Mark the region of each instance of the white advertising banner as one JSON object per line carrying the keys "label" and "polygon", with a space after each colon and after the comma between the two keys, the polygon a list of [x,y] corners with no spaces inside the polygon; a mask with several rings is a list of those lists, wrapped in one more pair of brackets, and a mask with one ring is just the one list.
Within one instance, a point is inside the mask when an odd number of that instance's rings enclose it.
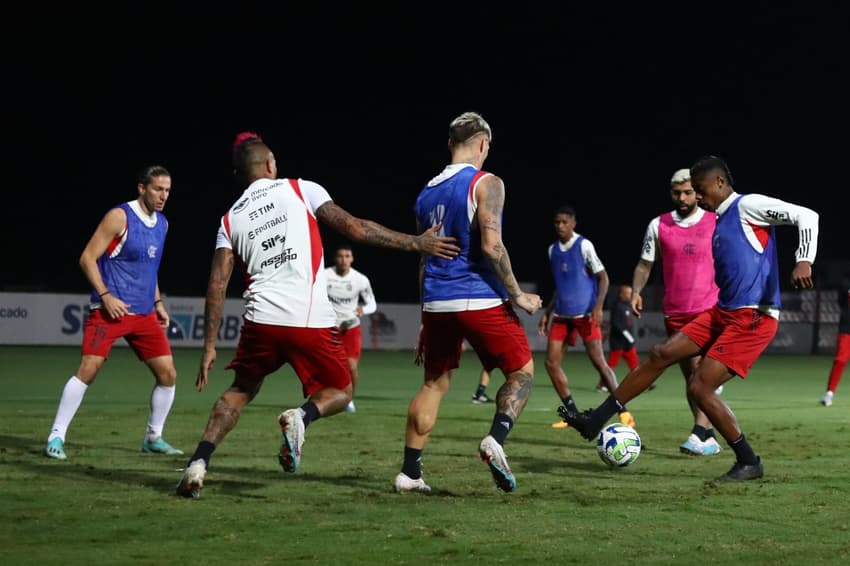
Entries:
{"label": "white advertising banner", "polygon": [[[88,311],[89,295],[62,294],[0,293],[0,344],[19,345],[79,345],[82,340],[82,326]],[[203,323],[204,299],[191,297],[162,297],[171,317],[168,333],[172,347],[197,347],[203,345]],[[222,324],[219,331],[219,345],[223,347],[236,346],[242,321],[243,303],[241,299],[227,299],[224,307]],[[127,346],[122,339],[116,344]]]}
{"label": "white advertising banner", "polygon": [[[82,327],[88,308],[89,296],[79,294],[15,293],[0,293],[0,345],[80,345],[82,337]],[[419,304],[379,303],[377,311],[362,320],[363,348],[369,350],[414,350],[421,320]],[[171,317],[168,333],[172,347],[201,347],[203,342],[204,316],[204,299],[195,297],[162,297]],[[771,353],[807,353],[811,350],[813,328],[812,324],[783,322],[776,337],[767,350]],[[219,335],[218,347],[236,347],[242,322],[243,302],[238,298],[226,299]],[[663,316],[658,312],[645,312],[638,322],[637,349],[644,353],[666,337]],[[532,351],[546,351],[546,337],[538,335],[537,328],[540,312],[531,317],[520,310],[519,315],[523,323]],[[584,350],[580,338],[570,350]],[[607,352],[607,320],[605,324],[605,351]],[[127,345],[122,339],[117,345]]]}
{"label": "white advertising banner", "polygon": [[[369,317],[364,317],[362,322],[363,332],[363,349],[414,349],[420,322],[420,307],[414,304],[379,303],[377,311]],[[662,313],[651,312],[642,314],[637,335],[637,347],[639,351],[648,350],[652,345],[667,337]],[[541,313],[530,316],[523,311],[518,312],[527,335],[532,351],[546,351],[547,338],[538,334],[537,328]],[[574,346],[569,347],[570,351],[583,351],[584,347],[580,337]],[[605,349],[607,353],[607,321],[604,326],[605,333]],[[605,312],[606,320],[609,313]]]}

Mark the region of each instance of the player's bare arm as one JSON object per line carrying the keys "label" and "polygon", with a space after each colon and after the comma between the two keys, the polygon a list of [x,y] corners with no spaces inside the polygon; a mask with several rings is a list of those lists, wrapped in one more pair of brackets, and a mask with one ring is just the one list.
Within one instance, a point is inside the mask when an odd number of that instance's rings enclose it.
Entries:
{"label": "player's bare arm", "polygon": [[157,283],[154,298],[154,308],[161,327],[167,329],[170,323],[170,317],[166,308],[161,299],[161,294]]}
{"label": "player's bare arm", "polygon": [[548,336],[548,328],[552,311],[553,313],[557,293],[553,293],[538,323],[538,334],[541,336]]}
{"label": "player's bare arm", "polygon": [[641,292],[648,280],[654,263],[643,259],[640,259],[634,270],[632,283],[631,306],[633,313],[640,319],[643,306]]}
{"label": "player's bare arm", "polygon": [[476,217],[481,235],[482,253],[488,260],[494,272],[500,279],[513,302],[531,315],[543,306],[539,295],[523,293],[513,272],[507,249],[502,240],[502,231],[501,220],[504,203],[505,190],[502,180],[493,174],[484,178],[476,191],[478,202]]}
{"label": "player's bare arm", "polygon": [[356,217],[337,205],[332,200],[320,205],[316,212],[319,219],[328,226],[348,237],[353,241],[377,246],[418,252],[447,259],[455,258],[459,252],[459,247],[454,244],[455,238],[437,235],[442,225],[433,226],[416,236],[395,231],[373,221]]}
{"label": "player's bare arm", "polygon": [[116,319],[128,314],[130,306],[111,293],[104,283],[97,264],[98,258],[102,256],[111,242],[123,232],[127,222],[126,215],[122,208],[114,208],[105,214],[83,251],[79,260],[79,264],[84,274],[94,289],[101,297],[102,308],[110,318]]}
{"label": "player's bare arm", "polygon": [[217,248],[214,254],[208,284],[205,303],[204,320],[204,345],[201,362],[196,380],[196,388],[200,393],[208,382],[208,375],[216,360],[216,352],[215,348],[218,330],[221,323],[228,284],[234,267],[234,255],[232,250],[227,248]]}
{"label": "player's bare arm", "polygon": [[597,301],[593,309],[592,316],[593,322],[598,325],[601,325],[603,320],[603,310],[609,287],[609,278],[606,271],[604,270],[596,273],[597,283]]}

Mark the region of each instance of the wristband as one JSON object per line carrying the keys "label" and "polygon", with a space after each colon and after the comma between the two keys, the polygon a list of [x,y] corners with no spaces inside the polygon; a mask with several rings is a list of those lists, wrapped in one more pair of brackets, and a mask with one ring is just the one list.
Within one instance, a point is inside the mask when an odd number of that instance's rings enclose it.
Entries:
{"label": "wristband", "polygon": [[99,296],[102,298],[107,295],[111,294],[109,290],[108,289],[102,293],[99,293]]}
{"label": "wristband", "polygon": [[155,300],[154,303],[155,304],[163,302],[160,298],[159,300]]}

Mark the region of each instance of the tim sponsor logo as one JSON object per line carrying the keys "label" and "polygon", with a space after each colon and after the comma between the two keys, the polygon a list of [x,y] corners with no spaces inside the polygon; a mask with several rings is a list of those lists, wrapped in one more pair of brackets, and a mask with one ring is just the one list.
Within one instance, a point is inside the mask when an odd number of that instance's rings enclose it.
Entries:
{"label": "tim sponsor logo", "polygon": [[249,212],[249,220],[253,221],[258,219],[272,212],[275,207],[274,203],[269,203]]}

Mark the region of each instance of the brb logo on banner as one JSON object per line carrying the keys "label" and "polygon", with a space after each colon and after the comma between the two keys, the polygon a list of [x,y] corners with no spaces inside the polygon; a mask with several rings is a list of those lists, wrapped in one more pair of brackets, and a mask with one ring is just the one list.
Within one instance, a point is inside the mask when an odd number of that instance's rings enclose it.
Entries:
{"label": "brb logo on banner", "polygon": [[[204,336],[204,325],[205,317],[201,314],[197,314],[190,312],[171,312],[170,317],[170,323],[167,332],[169,339],[173,341],[202,341]],[[82,328],[88,313],[88,305],[68,304],[62,309],[62,316],[64,323],[60,330],[64,335],[74,335],[82,332]],[[224,341],[237,341],[242,322],[241,316],[225,315],[219,328],[218,339]]]}
{"label": "brb logo on banner", "polygon": [[[204,332],[205,318],[202,314],[186,313],[178,313],[170,315],[170,325],[168,331],[169,338],[173,340],[189,340],[202,341],[204,337]],[[218,339],[225,341],[234,341],[238,339],[242,321],[241,316],[228,315],[224,315],[218,331]]]}

